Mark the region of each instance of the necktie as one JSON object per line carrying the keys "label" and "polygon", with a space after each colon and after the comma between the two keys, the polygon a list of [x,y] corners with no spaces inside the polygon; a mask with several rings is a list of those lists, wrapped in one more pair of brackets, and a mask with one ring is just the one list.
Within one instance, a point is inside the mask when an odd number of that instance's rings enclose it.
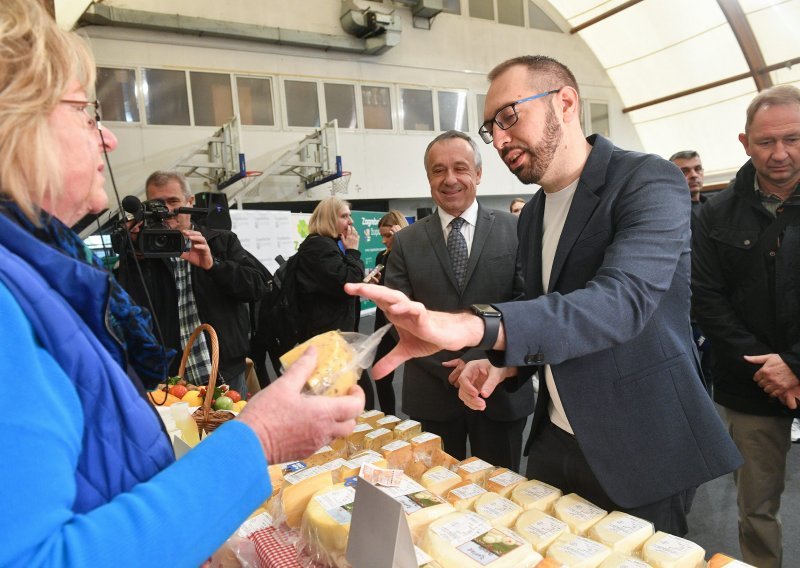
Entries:
{"label": "necktie", "polygon": [[452,268],[454,272],[459,289],[463,289],[468,261],[468,250],[466,241],[460,230],[465,221],[463,218],[457,217],[450,222],[450,231],[447,241],[447,248],[451,261]]}

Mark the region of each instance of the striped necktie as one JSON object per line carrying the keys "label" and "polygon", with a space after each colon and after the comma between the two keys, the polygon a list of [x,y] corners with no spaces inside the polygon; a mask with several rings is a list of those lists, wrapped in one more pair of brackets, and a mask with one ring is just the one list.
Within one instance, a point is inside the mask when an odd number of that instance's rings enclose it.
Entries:
{"label": "striped necktie", "polygon": [[466,241],[460,230],[465,221],[463,218],[457,217],[450,222],[450,231],[447,240],[447,249],[450,257],[452,268],[454,272],[459,289],[463,289],[467,269],[468,259],[468,250]]}

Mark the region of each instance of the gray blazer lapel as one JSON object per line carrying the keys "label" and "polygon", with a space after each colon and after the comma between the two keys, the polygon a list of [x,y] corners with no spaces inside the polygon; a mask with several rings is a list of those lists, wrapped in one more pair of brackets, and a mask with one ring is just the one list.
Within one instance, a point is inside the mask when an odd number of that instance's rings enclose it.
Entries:
{"label": "gray blazer lapel", "polygon": [[456,290],[458,287],[452,266],[441,226],[441,220],[437,210],[434,214],[425,218],[426,224],[425,229],[432,248],[438,260],[451,282]]}
{"label": "gray blazer lapel", "polygon": [[476,221],[476,226],[473,235],[467,270],[465,277],[465,290],[467,284],[470,280],[479,260],[485,244],[490,234],[492,226],[495,220],[494,216],[489,209],[484,209],[480,204]]}

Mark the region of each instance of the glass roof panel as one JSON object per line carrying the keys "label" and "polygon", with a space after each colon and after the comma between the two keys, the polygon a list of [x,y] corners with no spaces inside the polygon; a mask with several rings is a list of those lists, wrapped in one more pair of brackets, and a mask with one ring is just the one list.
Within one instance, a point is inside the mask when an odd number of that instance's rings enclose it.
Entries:
{"label": "glass roof panel", "polygon": [[769,6],[746,12],[748,20],[758,43],[765,61],[768,65],[784,61],[800,55],[797,36],[800,23],[800,0],[787,0],[789,1],[776,2]]}
{"label": "glass roof panel", "polygon": [[564,18],[573,26],[578,25],[604,13],[622,4],[628,0],[607,0],[603,1],[595,0],[551,0],[550,4],[559,11]]}

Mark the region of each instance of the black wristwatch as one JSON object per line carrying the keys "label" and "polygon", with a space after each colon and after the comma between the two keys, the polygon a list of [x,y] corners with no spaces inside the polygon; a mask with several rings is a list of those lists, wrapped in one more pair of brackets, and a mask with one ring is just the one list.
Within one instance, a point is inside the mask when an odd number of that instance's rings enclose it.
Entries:
{"label": "black wristwatch", "polygon": [[474,304],[469,307],[473,313],[483,319],[484,323],[484,334],[482,340],[475,348],[483,350],[492,350],[497,340],[502,319],[502,313],[489,304]]}

